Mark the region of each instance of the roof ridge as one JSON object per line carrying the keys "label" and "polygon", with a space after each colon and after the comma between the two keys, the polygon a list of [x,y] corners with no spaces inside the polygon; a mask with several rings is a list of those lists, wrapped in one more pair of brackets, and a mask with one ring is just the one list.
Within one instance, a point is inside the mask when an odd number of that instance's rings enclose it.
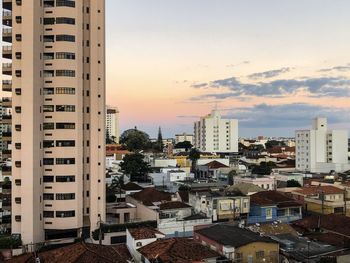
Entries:
{"label": "roof ridge", "polygon": [[112,263],[114,262],[113,260],[109,259],[110,258],[104,256],[101,254],[97,253],[88,247],[85,243],[85,242],[80,243],[85,247],[85,249],[94,254]]}

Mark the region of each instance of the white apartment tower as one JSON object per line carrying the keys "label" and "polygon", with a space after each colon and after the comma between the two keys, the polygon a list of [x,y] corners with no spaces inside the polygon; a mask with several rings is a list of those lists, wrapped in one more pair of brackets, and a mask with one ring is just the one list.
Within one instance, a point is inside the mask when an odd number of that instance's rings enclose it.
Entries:
{"label": "white apartment tower", "polygon": [[317,118],[313,120],[312,129],[308,130],[296,130],[296,169],[300,171],[320,172],[329,173],[332,169],[338,172],[346,170],[349,168],[348,161],[348,131],[344,130],[328,130],[327,125],[327,118]]}
{"label": "white apartment tower", "polygon": [[201,117],[200,120],[194,123],[194,146],[201,151],[206,152],[216,152],[225,153],[238,152],[238,120],[234,119],[226,119],[222,118],[218,110],[213,110],[212,113],[204,117]]}
{"label": "white apartment tower", "polygon": [[106,135],[107,135],[117,143],[119,143],[120,132],[119,127],[119,111],[117,108],[113,107],[107,106],[106,111]]}
{"label": "white apartment tower", "polygon": [[105,0],[3,0],[4,15],[3,20],[4,27],[3,37],[7,43],[13,43],[3,47],[12,63],[3,64],[3,73],[5,69],[13,79],[3,84],[7,91],[12,91],[12,164],[12,233],[21,235],[24,244],[36,243],[54,239],[79,236],[83,229],[90,228],[93,232],[98,226],[99,219],[105,220]]}

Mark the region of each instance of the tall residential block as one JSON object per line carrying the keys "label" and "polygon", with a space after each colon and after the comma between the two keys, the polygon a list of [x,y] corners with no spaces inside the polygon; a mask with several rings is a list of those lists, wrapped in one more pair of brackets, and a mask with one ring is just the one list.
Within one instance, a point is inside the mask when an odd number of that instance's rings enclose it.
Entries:
{"label": "tall residential block", "polygon": [[120,132],[119,127],[119,110],[115,107],[113,107],[107,106],[106,111],[106,135],[116,143],[119,143]]}
{"label": "tall residential block", "polygon": [[194,140],[194,135],[192,134],[183,133],[181,134],[176,134],[175,137],[175,144],[182,142],[187,141],[191,143],[193,146]]}
{"label": "tall residential block", "polygon": [[234,119],[226,119],[222,118],[220,112],[217,110],[213,110],[212,113],[204,117],[201,117],[200,120],[194,123],[194,146],[198,149],[204,152],[208,152],[231,153],[238,152],[238,120]]}
{"label": "tall residential block", "polygon": [[100,220],[105,220],[105,0],[3,0],[3,39],[5,43],[3,57],[13,62],[3,63],[3,73],[8,77],[3,83],[3,90],[12,91],[12,183],[12,233],[20,235],[24,244],[36,243],[50,240],[79,237],[85,229],[95,230]]}
{"label": "tall residential block", "polygon": [[308,130],[296,130],[296,170],[301,171],[328,173],[333,170],[339,172],[350,169],[348,158],[348,130],[328,130],[326,118],[314,118],[312,125],[312,129]]}

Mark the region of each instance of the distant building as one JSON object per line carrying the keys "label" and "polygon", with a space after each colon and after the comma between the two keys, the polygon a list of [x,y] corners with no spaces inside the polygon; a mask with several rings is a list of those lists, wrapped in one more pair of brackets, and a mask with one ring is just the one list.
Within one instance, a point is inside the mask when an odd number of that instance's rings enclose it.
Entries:
{"label": "distant building", "polygon": [[107,106],[106,111],[106,131],[108,135],[111,139],[115,141],[115,143],[119,143],[120,134],[119,125],[119,111],[117,108],[113,107]]}
{"label": "distant building", "polygon": [[323,173],[328,173],[332,170],[340,172],[350,169],[348,161],[348,131],[344,130],[327,130],[327,118],[317,118],[313,120],[312,130],[296,130],[296,169],[299,171],[305,171]]}
{"label": "distant building", "polygon": [[202,151],[213,152],[228,153],[233,152],[238,152],[238,120],[234,119],[226,119],[222,118],[218,110],[213,110],[212,113],[204,117],[201,117],[200,120],[194,123],[194,146],[198,149]]}
{"label": "distant building", "polygon": [[275,190],[276,186],[276,182],[274,178],[270,176],[265,176],[261,177],[255,176],[246,176],[242,177],[238,176],[235,176],[234,179],[234,184],[238,184],[242,183],[253,184],[262,188],[262,189],[269,190]]}
{"label": "distant building", "polygon": [[175,137],[175,144],[186,141],[189,141],[193,146],[194,140],[194,135],[192,134],[182,133],[184,134],[176,134]]}

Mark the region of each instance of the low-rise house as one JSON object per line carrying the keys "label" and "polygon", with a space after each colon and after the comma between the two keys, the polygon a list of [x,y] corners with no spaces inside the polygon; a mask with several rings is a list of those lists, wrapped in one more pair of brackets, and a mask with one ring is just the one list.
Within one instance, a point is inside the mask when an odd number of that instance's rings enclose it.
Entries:
{"label": "low-rise house", "polygon": [[244,195],[251,195],[256,193],[259,192],[265,191],[264,189],[256,185],[249,183],[237,183],[237,184],[227,187],[225,190],[226,193],[235,192],[240,192]]}
{"label": "low-rise house", "polygon": [[291,181],[294,181],[299,183],[301,187],[302,185],[303,187],[304,175],[303,173],[290,172],[276,171],[278,172],[274,172],[273,175],[275,177],[276,183],[277,188],[280,188],[287,187],[287,183]]}
{"label": "low-rise house", "polygon": [[248,224],[261,223],[272,222],[276,221],[285,222],[289,222],[301,219],[302,217],[302,205],[286,195],[277,191],[266,191],[262,192],[259,192],[250,196],[250,211],[248,219]]}
{"label": "low-rise house", "polygon": [[217,252],[211,250],[207,247],[197,242],[192,239],[182,238],[169,238],[171,239],[158,240],[150,244],[143,247],[138,250],[142,257],[140,262],[149,263],[153,262],[172,263],[198,263],[202,262],[205,263],[215,263],[220,256]]}
{"label": "low-rise house", "polygon": [[136,214],[136,206],[130,203],[127,203],[122,202],[118,203],[107,203],[106,206],[106,223],[111,224],[124,224],[132,222],[137,221]]}
{"label": "low-rise house", "polygon": [[253,184],[262,188],[262,189],[269,190],[274,190],[276,189],[276,185],[275,178],[271,176],[257,176],[253,175],[251,176],[241,176],[243,177],[238,176],[234,177],[234,184],[246,183]]}
{"label": "low-rise house", "polygon": [[217,224],[207,227],[196,229],[194,235],[194,239],[204,245],[208,246],[213,250],[219,253],[234,262],[262,262],[279,263],[279,244],[271,239],[266,237],[263,237],[256,233],[236,226],[225,224]]}
{"label": "low-rise house", "polygon": [[142,191],[144,188],[137,184],[133,182],[129,182],[125,184],[121,187],[124,192],[125,196],[128,195]]}
{"label": "low-rise house", "polygon": [[246,219],[249,212],[249,206],[250,200],[249,196],[246,196],[239,192],[233,192],[225,193],[224,189],[215,189],[211,189],[195,190],[192,189],[189,194],[189,203],[194,209],[195,213],[201,213],[206,215],[207,217],[212,218],[213,222],[227,221],[239,219]]}
{"label": "low-rise house", "polygon": [[306,212],[311,212],[321,214],[331,214],[335,213],[337,214],[341,214],[345,213],[345,206],[347,211],[349,211],[350,207],[344,199],[344,195],[346,194],[344,190],[334,186],[325,186],[322,185],[318,186],[310,186],[297,189],[291,192],[293,198],[299,201],[303,202],[304,208]]}
{"label": "low-rise house", "polygon": [[[226,173],[226,174],[231,170],[230,167],[222,162],[220,162],[215,160],[208,163],[200,165],[197,165],[197,177],[200,179],[218,179],[221,173]],[[227,159],[224,159],[227,164]]]}
{"label": "low-rise house", "polygon": [[143,247],[165,237],[165,235],[159,231],[151,228],[136,228],[132,229],[127,229],[126,233],[127,235],[126,240],[126,244],[131,254],[136,262],[140,262],[141,260],[141,254],[137,250]]}

